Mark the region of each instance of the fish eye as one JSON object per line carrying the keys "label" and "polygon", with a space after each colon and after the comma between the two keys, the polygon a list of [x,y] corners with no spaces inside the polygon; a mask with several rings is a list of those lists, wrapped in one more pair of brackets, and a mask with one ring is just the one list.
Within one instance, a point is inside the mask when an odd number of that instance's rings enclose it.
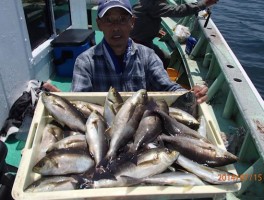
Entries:
{"label": "fish eye", "polygon": [[39,165],[39,167],[43,167],[44,166],[44,162],[40,162]]}

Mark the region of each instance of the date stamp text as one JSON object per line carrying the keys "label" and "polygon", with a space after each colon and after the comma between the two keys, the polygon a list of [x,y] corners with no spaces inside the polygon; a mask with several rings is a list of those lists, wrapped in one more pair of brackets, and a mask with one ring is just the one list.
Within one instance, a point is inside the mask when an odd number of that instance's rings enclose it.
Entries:
{"label": "date stamp text", "polygon": [[218,177],[218,181],[239,181],[240,179],[241,183],[243,181],[251,181],[262,182],[264,177],[264,175],[260,173],[258,174],[243,174],[237,175],[231,174],[225,173],[227,174],[219,174]]}

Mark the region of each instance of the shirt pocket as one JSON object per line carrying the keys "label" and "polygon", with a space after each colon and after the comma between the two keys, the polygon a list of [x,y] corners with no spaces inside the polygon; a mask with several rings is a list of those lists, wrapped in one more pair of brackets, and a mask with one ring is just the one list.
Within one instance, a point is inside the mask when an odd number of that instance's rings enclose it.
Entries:
{"label": "shirt pocket", "polygon": [[146,81],[145,76],[141,75],[133,75],[131,78],[130,85],[132,89],[132,91],[137,91],[141,89],[146,89]]}

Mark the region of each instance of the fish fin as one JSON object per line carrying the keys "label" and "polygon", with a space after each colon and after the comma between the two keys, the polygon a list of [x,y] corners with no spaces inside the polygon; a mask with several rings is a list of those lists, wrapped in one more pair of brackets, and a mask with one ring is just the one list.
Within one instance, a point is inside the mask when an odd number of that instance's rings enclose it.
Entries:
{"label": "fish fin", "polygon": [[132,158],[130,159],[130,163],[131,162],[137,165],[138,161],[138,159],[137,155],[134,154]]}
{"label": "fish fin", "polygon": [[108,140],[111,140],[111,127],[110,125],[109,127],[107,123],[108,128],[105,130],[105,135]]}
{"label": "fish fin", "polygon": [[132,151],[128,151],[128,152],[120,156],[119,157],[120,160],[132,162],[133,164],[137,165],[137,161],[138,161],[136,152]]}
{"label": "fish fin", "polygon": [[129,176],[123,175],[120,176],[121,178],[125,178],[127,181],[128,186],[136,185],[142,183],[143,181],[143,179],[141,178],[137,178]]}
{"label": "fish fin", "polygon": [[106,169],[102,167],[98,167],[97,169],[96,167],[92,180],[94,181],[104,179],[117,180],[115,176],[113,175],[115,174],[113,174]]}
{"label": "fish fin", "polygon": [[116,115],[117,113],[123,105],[125,103],[119,103],[121,104],[114,105],[114,109]]}
{"label": "fish fin", "polygon": [[136,165],[141,166],[148,165],[152,164],[150,165],[156,165],[157,164],[156,160],[151,160],[142,162],[138,163],[140,162],[136,163]]}
{"label": "fish fin", "polygon": [[155,157],[141,161],[138,160],[136,164],[136,165],[140,166],[149,165],[149,164],[154,165],[158,164],[160,160],[159,161],[159,157],[157,153],[155,156]]}
{"label": "fish fin", "polygon": [[183,192],[187,192],[191,190],[194,186],[190,185],[192,186],[186,186],[183,188]]}
{"label": "fish fin", "polygon": [[64,110],[66,110],[65,107],[55,100],[54,102],[53,100],[53,104],[58,107],[59,107]]}
{"label": "fish fin", "polygon": [[107,169],[110,164],[111,158],[106,157],[104,158],[97,164],[97,168],[100,168]]}
{"label": "fish fin", "polygon": [[174,172],[177,170],[172,166],[169,166],[168,169],[169,171]]}
{"label": "fish fin", "polygon": [[94,187],[93,184],[94,183],[92,179],[82,179],[84,180],[80,183],[79,188],[82,189],[89,189]]}
{"label": "fish fin", "polygon": [[106,171],[112,172],[116,170],[114,169],[117,169],[117,166],[119,166],[117,158],[114,156],[107,156],[101,160],[97,165],[97,168],[100,168]]}
{"label": "fish fin", "polygon": [[74,174],[69,176],[72,177],[76,182],[78,188],[82,188],[84,184],[88,183],[87,182],[91,183],[92,182],[90,178],[87,178],[79,174]]}
{"label": "fish fin", "polygon": [[163,138],[163,135],[166,136],[164,133],[162,134],[161,135],[157,137],[157,139],[159,146],[165,147],[165,146],[164,142],[162,138]]}
{"label": "fish fin", "polygon": [[97,119],[95,119],[92,123],[94,126],[97,131],[98,129],[98,124],[99,120]]}

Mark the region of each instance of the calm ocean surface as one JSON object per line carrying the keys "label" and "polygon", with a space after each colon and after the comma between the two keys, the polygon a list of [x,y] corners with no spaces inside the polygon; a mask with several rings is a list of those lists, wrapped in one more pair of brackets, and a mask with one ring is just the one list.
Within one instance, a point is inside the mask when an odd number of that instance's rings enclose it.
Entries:
{"label": "calm ocean surface", "polygon": [[212,13],[211,17],[218,28],[234,53],[247,73],[252,82],[264,100],[264,7],[263,0],[220,0],[212,9]]}

